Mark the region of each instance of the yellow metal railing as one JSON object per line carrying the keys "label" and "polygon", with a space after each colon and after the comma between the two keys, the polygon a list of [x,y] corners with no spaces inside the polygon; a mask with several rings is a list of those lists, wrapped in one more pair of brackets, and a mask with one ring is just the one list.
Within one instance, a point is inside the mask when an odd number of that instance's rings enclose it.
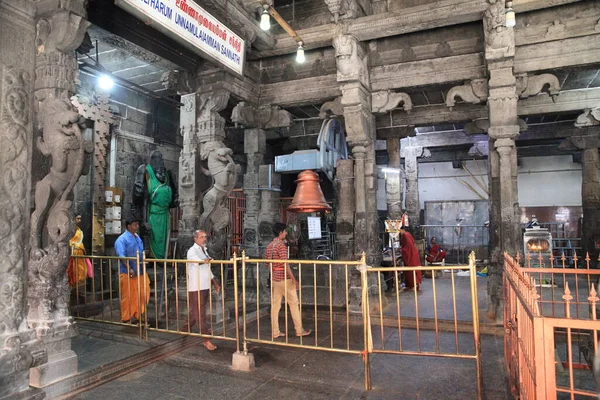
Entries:
{"label": "yellow metal railing", "polygon": [[[156,331],[199,336],[203,338],[236,341],[236,352],[247,351],[249,343],[255,343],[360,355],[364,365],[365,389],[372,389],[370,355],[378,353],[471,359],[476,360],[478,397],[482,394],[479,321],[474,253],[468,265],[435,267],[431,266],[382,268],[367,267],[364,253],[357,261],[320,260],[278,260],[249,258],[243,252],[241,257],[235,255],[229,260],[211,260],[210,265],[216,279],[223,283],[220,295],[214,296],[214,287],[210,285],[207,304],[198,304],[198,308],[206,307],[208,315],[206,323],[210,328],[210,333],[188,332],[191,310],[188,274],[190,264],[203,261],[83,256],[76,256],[90,259],[94,265],[94,275],[84,287],[83,301],[78,295],[72,303],[72,314],[79,319],[135,326],[139,331],[140,338],[148,338],[148,332]],[[283,304],[284,316],[276,320],[283,323],[282,338],[275,338],[269,315],[274,285],[282,285],[273,281],[273,269],[282,263],[288,265],[298,284],[297,294],[299,311],[303,329],[312,326],[314,330],[310,336],[289,335],[288,301]],[[145,280],[138,276],[138,314],[142,317],[138,324],[121,322],[120,308],[114,304],[122,295],[119,283],[120,262],[133,261],[152,282],[152,296],[145,292]],[[400,273],[416,275],[416,271],[431,271],[432,278],[423,292],[414,292],[408,296],[400,288]],[[473,335],[474,344],[470,353],[459,345],[459,337],[465,334],[464,323],[458,316],[457,309],[470,301],[472,320],[467,322]],[[393,296],[385,296],[381,272],[393,272],[396,290]],[[435,349],[427,350],[421,347],[421,334],[424,330],[435,331]],[[417,338],[417,349],[412,349],[402,345],[402,336],[413,332]],[[454,336],[454,351],[442,349],[440,345],[441,334]],[[441,299],[444,305],[452,304],[452,318],[445,318],[437,313]],[[386,333],[397,332],[399,343],[397,348],[386,346]],[[468,284],[469,298],[458,299],[456,287]],[[440,289],[436,274],[449,274],[444,290]],[[459,270],[469,270],[469,281],[454,276]],[[284,291],[286,295],[294,281],[283,280]],[[143,311],[142,300],[149,297],[150,302]],[[410,303],[414,308],[414,312],[407,309],[404,303]],[[229,273],[233,276],[233,285],[225,285],[230,280]],[[227,313],[232,308],[232,318],[227,319]],[[433,313],[433,318],[426,318],[427,313]],[[373,332],[380,333],[374,341]]]}

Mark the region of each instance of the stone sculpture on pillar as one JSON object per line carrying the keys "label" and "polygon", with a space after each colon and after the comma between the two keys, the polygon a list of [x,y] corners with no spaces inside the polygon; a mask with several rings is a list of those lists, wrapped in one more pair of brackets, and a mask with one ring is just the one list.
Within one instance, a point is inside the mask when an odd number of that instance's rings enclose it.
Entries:
{"label": "stone sculpture on pillar", "polygon": [[[235,177],[231,177],[231,167],[227,168],[222,164],[228,165],[232,153],[223,143],[225,136],[225,119],[219,114],[227,105],[230,94],[226,89],[220,89],[204,92],[199,88],[198,93],[181,96],[184,105],[181,109],[180,124],[183,137],[183,148],[180,156],[179,187],[180,205],[182,212],[178,242],[180,249],[188,249],[193,243],[193,232],[197,229],[214,230],[208,245],[210,251],[215,257],[223,253],[225,241],[223,234],[229,222],[229,217],[224,221],[220,206],[223,200],[222,191],[226,190],[225,200],[235,184]],[[205,194],[211,197],[205,201],[208,210],[203,208]],[[202,160],[208,163],[207,169],[201,165]]]}
{"label": "stone sculpture on pillar", "polygon": [[506,21],[506,9],[504,0],[487,0],[490,5],[484,13],[483,17],[486,47],[486,58],[490,58],[498,59],[510,57],[514,57],[515,51],[515,42],[514,29],[505,27]]}
{"label": "stone sculpture on pillar", "polygon": [[[7,66],[2,63],[10,60],[19,52],[9,49],[0,54],[0,149],[0,169],[5,179],[0,188],[0,239],[2,245],[0,249],[0,352],[0,399],[27,398],[43,398],[43,392],[29,388],[29,369],[47,362],[47,353],[42,342],[36,338],[35,330],[27,327],[24,320],[27,247],[27,239],[30,191],[29,187],[31,154],[29,144],[33,136],[32,94],[33,68],[29,71],[16,67]],[[4,20],[0,15],[0,23],[4,24],[3,29],[20,30],[29,22],[33,27],[33,17],[24,10],[20,10],[23,20]],[[28,38],[26,34],[19,46],[33,46],[33,35]],[[5,12],[4,8],[5,4],[0,4],[0,11]]]}
{"label": "stone sculpture on pillar", "polygon": [[233,151],[225,146],[221,141],[211,141],[202,145],[200,155],[201,160],[206,160],[208,169],[202,168],[202,172],[206,175],[212,177],[213,183],[212,187],[207,191],[203,198],[203,212],[200,218],[200,227],[207,232],[212,232],[211,243],[211,250],[214,255],[222,254],[226,244],[225,230],[229,225],[230,219],[227,198],[232,191],[235,185],[239,171],[239,165],[236,165],[232,159]]}
{"label": "stone sculpture on pillar", "polygon": [[132,205],[131,212],[134,218],[146,223],[145,228],[150,232],[150,249],[154,258],[164,259],[168,256],[169,232],[170,228],[169,217],[169,209],[178,206],[178,191],[174,181],[173,174],[165,168],[163,157],[159,151],[155,151],[151,154],[149,164],[141,164],[137,170],[132,195]]}

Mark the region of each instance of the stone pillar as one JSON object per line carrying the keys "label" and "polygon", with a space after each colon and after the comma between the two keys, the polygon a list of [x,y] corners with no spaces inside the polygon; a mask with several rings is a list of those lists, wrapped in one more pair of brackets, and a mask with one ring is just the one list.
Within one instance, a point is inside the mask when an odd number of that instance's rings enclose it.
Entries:
{"label": "stone pillar", "polygon": [[[402,183],[403,179],[400,173],[387,173],[385,177],[386,191],[386,199],[388,214],[388,219],[399,220],[402,215]],[[386,139],[386,145],[389,159],[388,163],[388,167],[395,169],[400,169],[401,165],[400,150],[400,137],[391,137]]]}
{"label": "stone pillar", "polygon": [[[82,174],[88,152],[93,148],[92,143],[84,142],[78,123],[79,115],[71,100],[78,82],[78,70],[75,51],[82,42],[89,23],[86,19],[86,2],[81,0],[58,2],[50,6],[38,8],[35,92],[39,133],[32,161],[32,180],[35,184],[35,205],[31,220],[31,249],[28,267],[28,325],[33,328],[46,347],[48,362],[30,370],[30,385],[41,388],[77,373],[77,356],[71,349],[71,338],[77,335],[77,330],[68,309],[69,289],[66,271],[69,253],[68,242],[74,231],[72,204],[72,189]],[[64,132],[71,133],[67,137]]]}
{"label": "stone pillar", "polygon": [[46,349],[34,330],[26,324],[24,317],[26,312],[26,293],[29,225],[29,212],[31,204],[31,172],[32,146],[34,142],[34,91],[35,43],[36,33],[34,16],[36,11],[34,1],[0,1],[0,40],[2,47],[0,54],[0,150],[0,170],[4,177],[8,177],[0,187],[0,239],[0,299],[0,399],[42,399],[45,395],[42,390],[29,387],[29,369],[47,362]]}
{"label": "stone pillar", "polygon": [[235,183],[236,170],[229,150],[223,142],[225,138],[225,119],[218,114],[227,106],[230,94],[226,89],[216,89],[209,91],[199,88],[197,93],[183,96],[184,107],[182,107],[180,122],[184,145],[180,157],[179,186],[180,206],[182,210],[182,218],[180,222],[179,247],[183,252],[193,244],[193,230],[202,229],[212,233],[208,246],[211,253],[218,257],[222,256],[226,240],[224,232],[229,224],[229,214],[226,201]]}
{"label": "stone pillar", "polygon": [[519,134],[519,124],[517,112],[518,97],[514,72],[515,39],[513,28],[505,28],[505,0],[498,0],[488,6],[484,14],[485,55],[489,74],[489,95],[488,99],[490,151],[489,159],[490,165],[490,215],[491,263],[489,267],[488,292],[488,317],[499,322],[502,317],[502,284],[503,252],[516,253],[519,249],[521,240],[517,186],[517,154],[514,140]]}
{"label": "stone pillar", "polygon": [[377,188],[376,181],[376,170],[374,144],[375,140],[375,119],[371,112],[371,98],[368,65],[368,52],[364,43],[360,42],[356,37],[349,35],[339,35],[334,38],[333,43],[336,52],[337,80],[341,85],[342,96],[341,100],[347,135],[347,141],[351,147],[355,159],[354,166],[355,200],[356,211],[354,229],[355,256],[366,251],[369,264],[378,264],[381,258],[376,201]]}
{"label": "stone pillar", "polygon": [[410,146],[412,147],[405,147],[403,151],[405,163],[406,183],[406,207],[410,227],[411,226],[420,224],[420,206],[418,180],[418,159],[423,153],[423,147]]}
{"label": "stone pillar", "polygon": [[[281,222],[280,207],[280,198],[281,174],[275,173],[273,165],[261,165],[259,168],[259,184],[261,199],[261,207],[258,222],[259,244],[263,250],[273,239],[273,233],[272,228],[275,223]],[[261,251],[261,256],[265,252]]]}
{"label": "stone pillar", "polygon": [[[355,207],[354,160],[348,159],[346,160],[338,160],[336,168],[336,198],[337,202],[336,217],[336,243],[337,259],[342,260],[349,260],[353,259],[354,251],[354,225]],[[334,305],[340,306],[345,304],[345,272],[338,268],[334,268],[332,277],[334,289],[333,294]]]}
{"label": "stone pillar", "polygon": [[[266,129],[285,128],[291,126],[293,119],[290,113],[275,106],[264,106],[258,107],[241,101],[232,111],[232,120],[235,124],[245,127],[244,148],[247,158],[247,166],[244,178],[244,184],[246,200],[246,214],[244,220],[244,247],[248,255],[254,257],[261,257],[263,248],[272,240],[272,224],[280,221],[279,212],[279,196],[280,176],[271,169],[272,190],[269,190],[269,165],[264,165],[266,148]],[[263,194],[264,190],[270,193]]]}
{"label": "stone pillar", "polygon": [[243,238],[244,248],[248,256],[257,258],[261,256],[259,234],[259,215],[261,211],[261,193],[259,189],[259,171],[260,167],[264,162],[266,147],[266,131],[258,128],[246,129],[244,132],[244,151],[247,157],[247,164],[246,173],[244,176],[244,192],[246,199],[246,212],[244,218],[244,229]]}
{"label": "stone pillar", "polygon": [[582,245],[583,253],[579,255],[581,259],[585,258],[587,252],[589,253],[591,266],[595,267],[598,261],[600,242],[600,175],[599,171],[600,165],[599,151],[600,145],[600,135],[597,128],[582,128],[582,135],[568,138],[560,146],[561,149],[573,150],[580,150],[582,153],[582,196],[583,220],[582,229]]}

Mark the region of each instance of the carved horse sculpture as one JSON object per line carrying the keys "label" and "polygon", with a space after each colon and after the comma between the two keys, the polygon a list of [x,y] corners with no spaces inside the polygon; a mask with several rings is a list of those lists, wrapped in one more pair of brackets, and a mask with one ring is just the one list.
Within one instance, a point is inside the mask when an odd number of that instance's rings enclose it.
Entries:
{"label": "carved horse sculpture", "polygon": [[234,162],[232,158],[233,151],[225,146],[221,141],[211,141],[202,145],[200,155],[202,160],[207,160],[208,170],[203,168],[203,174],[213,177],[213,185],[205,194],[203,200],[203,212],[200,219],[200,227],[208,232],[212,231],[219,239],[220,235],[229,224],[229,210],[227,204],[227,199],[234,187],[236,182],[239,167]]}

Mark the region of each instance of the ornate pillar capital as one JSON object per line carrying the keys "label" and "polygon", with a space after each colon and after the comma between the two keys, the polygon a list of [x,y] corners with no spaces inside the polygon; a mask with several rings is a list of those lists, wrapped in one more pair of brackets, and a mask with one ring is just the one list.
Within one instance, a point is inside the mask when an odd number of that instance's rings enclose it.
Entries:
{"label": "ornate pillar capital", "polygon": [[292,126],[293,121],[293,116],[287,111],[283,110],[278,106],[267,105],[258,107],[244,102],[240,102],[233,109],[231,118],[236,125],[240,125],[245,128],[273,129]]}
{"label": "ornate pillar capital", "polygon": [[366,44],[360,41],[355,37],[350,35],[341,34],[333,38],[333,46],[335,50],[337,69],[337,80],[339,83],[350,82],[360,82],[365,88],[370,88],[370,83],[368,65],[368,50]]}

